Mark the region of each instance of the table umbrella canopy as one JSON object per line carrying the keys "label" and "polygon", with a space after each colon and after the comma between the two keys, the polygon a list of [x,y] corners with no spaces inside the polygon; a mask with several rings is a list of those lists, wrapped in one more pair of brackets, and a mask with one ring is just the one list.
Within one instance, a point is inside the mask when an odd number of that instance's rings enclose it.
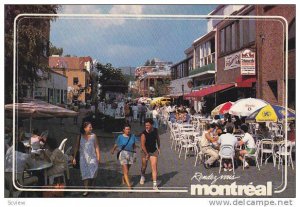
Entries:
{"label": "table umbrella canopy", "polygon": [[229,112],[229,110],[234,103],[235,102],[227,102],[223,103],[219,105],[214,109],[211,111],[211,115],[213,116],[225,114]]}
{"label": "table umbrella canopy", "polygon": [[78,116],[78,112],[77,112],[57,106],[41,101],[37,100],[31,100],[26,102],[22,103],[9,104],[5,105],[5,111],[7,112],[8,116],[12,117],[13,115],[13,108],[15,105],[15,112],[17,117],[25,118],[29,118],[30,120],[30,133],[32,129],[32,119],[35,118],[55,118],[53,117],[60,118],[74,117]]}
{"label": "table umbrella canopy", "polygon": [[269,104],[265,101],[260,99],[252,98],[247,98],[245,99],[241,99],[235,102],[235,104],[233,104],[228,113],[236,116],[248,116],[257,110]]}
{"label": "table umbrella canopy", "polygon": [[291,121],[295,120],[295,111],[291,109],[288,109],[286,114],[285,108],[281,106],[275,105],[270,105],[270,104],[254,112],[246,118],[246,121],[249,122],[277,122],[286,119],[289,121]]}
{"label": "table umbrella canopy", "polygon": [[41,101],[34,100],[34,101],[27,102],[21,103],[9,104],[5,105],[5,111],[9,113],[8,114],[12,116],[13,108],[15,105],[16,115],[16,116],[20,117],[29,118],[50,118],[54,117],[61,118],[73,117],[78,116],[78,112],[77,112],[57,106]]}

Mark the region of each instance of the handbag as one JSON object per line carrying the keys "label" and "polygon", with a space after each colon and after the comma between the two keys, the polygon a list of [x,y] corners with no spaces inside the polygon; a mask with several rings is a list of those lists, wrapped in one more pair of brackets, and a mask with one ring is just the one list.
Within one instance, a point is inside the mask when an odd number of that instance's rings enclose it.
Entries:
{"label": "handbag", "polygon": [[75,157],[76,163],[76,165],[73,165],[73,168],[78,169],[80,168],[80,149],[79,151],[80,147],[80,143],[81,137],[80,135],[79,140],[77,152]]}
{"label": "handbag", "polygon": [[122,146],[122,147],[120,151],[118,151],[117,155],[117,159],[119,159],[120,154],[125,148],[128,144],[131,138],[131,134],[126,144]]}

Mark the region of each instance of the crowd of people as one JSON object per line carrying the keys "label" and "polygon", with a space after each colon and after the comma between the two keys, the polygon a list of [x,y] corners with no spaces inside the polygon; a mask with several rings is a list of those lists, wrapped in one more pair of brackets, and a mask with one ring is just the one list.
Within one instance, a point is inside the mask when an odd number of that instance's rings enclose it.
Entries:
{"label": "crowd of people", "polygon": [[[33,165],[38,160],[47,161],[53,165],[47,170],[49,176],[66,172],[69,179],[68,160],[70,160],[74,168],[80,169],[81,178],[85,189],[88,189],[95,185],[95,181],[97,177],[99,165],[101,158],[99,140],[93,130],[92,122],[83,121],[80,131],[75,143],[73,154],[68,157],[59,149],[56,139],[49,137],[47,132],[40,133],[37,129],[33,130],[29,139],[30,148],[24,145],[25,136],[24,127],[19,124],[16,143],[13,148],[11,141],[6,143],[5,165],[6,181],[9,189],[13,189],[11,180],[12,168],[12,152],[16,151],[16,158],[17,166],[16,171],[18,183],[22,185],[35,185],[42,186],[45,178],[43,175],[36,172],[31,172],[24,180],[24,172]],[[124,108],[126,121],[123,127],[122,133],[116,139],[111,151],[112,156],[116,153],[118,161],[122,167],[122,183],[127,185],[128,189],[133,189],[129,174],[130,168],[136,163],[138,148],[141,152],[140,169],[140,183],[142,186],[145,182],[145,173],[149,160],[152,174],[153,189],[158,190],[157,180],[158,172],[157,165],[160,152],[160,140],[158,129],[167,125],[168,122],[181,124],[184,123],[193,123],[194,117],[197,113],[193,107],[171,105],[167,104],[163,106],[157,105],[150,107],[143,103],[127,103]],[[202,151],[208,157],[203,163],[205,168],[210,169],[216,162],[222,154],[230,155],[235,158],[235,161],[243,161],[245,155],[251,155],[255,154],[257,150],[256,139],[253,135],[253,130],[265,138],[270,138],[272,135],[270,128],[264,123],[260,123],[257,128],[253,129],[250,125],[245,123],[245,119],[225,114],[224,117],[212,117],[210,122],[206,123],[205,128],[201,133],[201,138],[198,143]],[[144,126],[144,130],[140,133],[140,146],[137,145],[137,137],[131,133],[131,122],[138,122]],[[221,165],[225,171],[232,171],[234,164],[230,159],[224,159]],[[292,122],[289,127],[288,138],[295,146],[295,131],[294,122]],[[250,164],[246,161],[243,166],[248,168]],[[6,129],[6,134],[12,133],[10,129]],[[89,191],[85,191],[82,196],[87,196]],[[238,138],[236,134],[243,135]],[[203,114],[199,116],[208,117]]]}

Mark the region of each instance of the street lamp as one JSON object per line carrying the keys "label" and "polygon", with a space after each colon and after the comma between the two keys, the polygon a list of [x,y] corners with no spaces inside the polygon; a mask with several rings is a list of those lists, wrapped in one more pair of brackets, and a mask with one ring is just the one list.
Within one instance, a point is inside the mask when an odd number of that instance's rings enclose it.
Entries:
{"label": "street lamp", "polygon": [[184,84],[180,85],[182,86],[182,104],[184,101]]}

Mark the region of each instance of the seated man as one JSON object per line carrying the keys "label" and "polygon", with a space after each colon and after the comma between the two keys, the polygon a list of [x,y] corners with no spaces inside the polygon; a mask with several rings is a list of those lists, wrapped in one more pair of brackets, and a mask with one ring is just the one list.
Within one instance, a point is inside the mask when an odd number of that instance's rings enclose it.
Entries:
{"label": "seated man", "polygon": [[219,150],[213,149],[213,148],[211,144],[217,141],[217,138],[213,138],[211,135],[212,131],[213,133],[214,125],[210,124],[207,124],[206,126],[206,130],[203,132],[202,137],[200,141],[200,144],[202,152],[209,155],[211,157],[204,163],[204,167],[207,169],[209,169],[214,162],[219,158],[218,151]]}
{"label": "seated man", "polygon": [[[234,147],[238,144],[238,140],[237,139],[233,134],[233,130],[232,126],[228,126],[226,129],[226,134],[222,134],[219,138],[218,142],[220,146],[220,154],[227,155],[229,156],[230,155],[234,156],[235,154]],[[232,163],[228,160],[224,160],[224,171],[228,171],[226,170],[232,171]],[[232,146],[233,150],[234,151],[228,151],[228,149],[224,148],[222,151],[222,147],[225,145],[229,145]]]}
{"label": "seated man", "polygon": [[[256,147],[254,139],[251,134],[248,133],[248,129],[249,129],[247,125],[246,124],[242,124],[241,127],[244,133],[244,135],[241,141],[239,141],[239,144],[240,146],[245,145],[245,150],[242,150],[238,153],[240,154],[239,158],[242,162],[244,154],[255,154],[256,150]],[[248,162],[245,161],[245,168],[248,168],[249,166]]]}
{"label": "seated man", "polygon": [[39,150],[41,147],[42,146],[45,144],[47,137],[43,135],[40,135],[37,129],[34,129],[32,135],[31,140],[30,138],[30,143],[32,150]]}

